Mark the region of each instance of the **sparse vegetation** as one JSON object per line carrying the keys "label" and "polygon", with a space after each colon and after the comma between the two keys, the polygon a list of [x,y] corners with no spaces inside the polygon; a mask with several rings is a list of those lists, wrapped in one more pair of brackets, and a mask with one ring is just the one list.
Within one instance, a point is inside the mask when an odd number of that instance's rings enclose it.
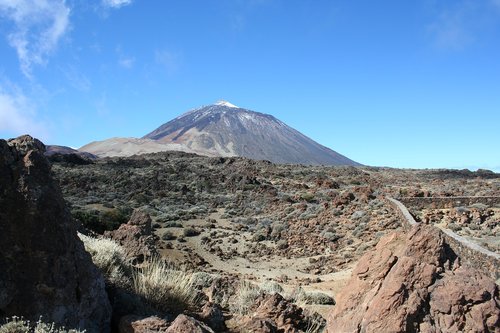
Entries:
{"label": "sparse vegetation", "polygon": [[240,282],[240,283],[238,288],[236,292],[234,303],[230,307],[233,312],[238,314],[243,315],[247,314],[250,308],[254,302],[262,293],[261,289],[255,284],[244,280]]}
{"label": "sparse vegetation", "polygon": [[134,292],[142,298],[149,305],[158,310],[179,313],[196,303],[196,291],[192,283],[190,275],[175,268],[160,259],[156,258],[146,263],[142,269],[134,271],[133,276],[133,280]]}
{"label": "sparse vegetation", "polygon": [[43,322],[41,317],[37,322],[33,323],[21,317],[14,316],[10,318],[7,318],[5,323],[0,326],[0,333],[82,333],[86,332],[75,329],[67,329],[63,327],[58,326],[54,323],[47,323]]}
{"label": "sparse vegetation", "polygon": [[183,229],[183,235],[186,237],[191,237],[199,235],[201,233],[198,230],[190,227]]}
{"label": "sparse vegetation", "polygon": [[165,231],[165,233],[164,231],[161,237],[161,239],[165,241],[174,240],[176,237],[173,232],[169,231]]}
{"label": "sparse vegetation", "polygon": [[334,298],[324,293],[315,291],[311,292],[306,291],[301,287],[297,287],[294,291],[291,296],[295,303],[300,304],[298,305],[305,304],[310,304],[331,305],[335,305],[335,301]]}

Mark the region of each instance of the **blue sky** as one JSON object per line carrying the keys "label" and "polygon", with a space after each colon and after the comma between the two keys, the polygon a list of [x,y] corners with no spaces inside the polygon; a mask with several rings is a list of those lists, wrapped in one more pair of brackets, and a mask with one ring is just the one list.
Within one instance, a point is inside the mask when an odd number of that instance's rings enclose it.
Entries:
{"label": "blue sky", "polygon": [[48,143],[79,147],[91,141],[118,136],[140,137],[167,121],[190,109],[224,99],[244,108],[271,114],[317,141],[359,162],[370,165],[421,168],[486,168],[500,170],[500,0],[343,1],[325,0],[72,0],[0,0],[0,138],[7,138],[28,132]]}

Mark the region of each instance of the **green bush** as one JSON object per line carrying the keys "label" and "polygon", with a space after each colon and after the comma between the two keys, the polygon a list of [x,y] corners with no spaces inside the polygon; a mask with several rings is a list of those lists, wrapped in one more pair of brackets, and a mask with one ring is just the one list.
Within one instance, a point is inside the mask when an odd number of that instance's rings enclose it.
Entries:
{"label": "green bush", "polygon": [[129,214],[124,210],[115,208],[113,209],[104,211],[92,210],[76,210],[72,212],[73,218],[78,221],[86,228],[99,234],[102,234],[106,231],[116,230],[122,224],[128,222]]}

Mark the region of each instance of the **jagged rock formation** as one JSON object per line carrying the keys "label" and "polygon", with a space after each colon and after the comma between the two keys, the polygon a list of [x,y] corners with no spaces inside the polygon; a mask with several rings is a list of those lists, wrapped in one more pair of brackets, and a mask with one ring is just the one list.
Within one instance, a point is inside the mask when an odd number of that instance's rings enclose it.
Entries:
{"label": "jagged rock formation", "polygon": [[500,332],[500,308],[498,287],[492,279],[477,271],[460,264],[460,260],[446,244],[442,235],[438,230],[429,226],[416,226],[406,237],[400,233],[394,233],[381,239],[375,250],[367,253],[360,260],[350,280],[337,299],[337,304],[328,319],[328,332],[494,332]]}
{"label": "jagged rock formation", "polygon": [[104,287],[103,277],[93,263],[77,235],[75,226],[66,207],[57,183],[51,177],[50,164],[44,156],[45,146],[39,141],[28,135],[7,141],[0,139],[0,317],[17,315],[36,321],[42,315],[44,321],[53,322],[69,327],[85,329],[89,332],[109,332],[110,306]]}
{"label": "jagged rock formation", "polygon": [[226,101],[220,101],[215,104],[199,108],[186,113],[166,123],[140,139],[130,138],[114,138],[99,142],[94,142],[81,148],[80,151],[90,152],[99,156],[129,156],[135,154],[172,150],[178,150],[208,156],[237,156],[260,160],[268,160],[275,163],[285,163],[319,165],[360,165],[346,157],[316,142],[272,116],[238,107]]}

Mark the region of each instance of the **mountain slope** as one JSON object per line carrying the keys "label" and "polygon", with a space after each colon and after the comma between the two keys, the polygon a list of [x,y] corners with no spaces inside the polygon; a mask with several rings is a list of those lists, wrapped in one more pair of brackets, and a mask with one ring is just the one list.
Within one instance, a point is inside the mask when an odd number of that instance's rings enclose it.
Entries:
{"label": "mountain slope", "polygon": [[180,144],[195,152],[205,155],[234,156],[240,156],[262,160],[269,160],[276,163],[316,164],[333,165],[359,165],[359,164],[336,152],[317,143],[296,130],[288,126],[273,116],[240,108],[226,101],[221,101],[214,104],[190,111],[170,121],[143,137],[143,139],[149,139],[166,144]]}
{"label": "mountain slope", "polygon": [[160,152],[163,151],[181,151],[191,153],[197,153],[181,144],[160,143],[154,140],[134,138],[110,138],[110,139],[99,141],[95,141],[79,148],[79,152],[87,152],[100,157],[124,157],[143,154]]}

